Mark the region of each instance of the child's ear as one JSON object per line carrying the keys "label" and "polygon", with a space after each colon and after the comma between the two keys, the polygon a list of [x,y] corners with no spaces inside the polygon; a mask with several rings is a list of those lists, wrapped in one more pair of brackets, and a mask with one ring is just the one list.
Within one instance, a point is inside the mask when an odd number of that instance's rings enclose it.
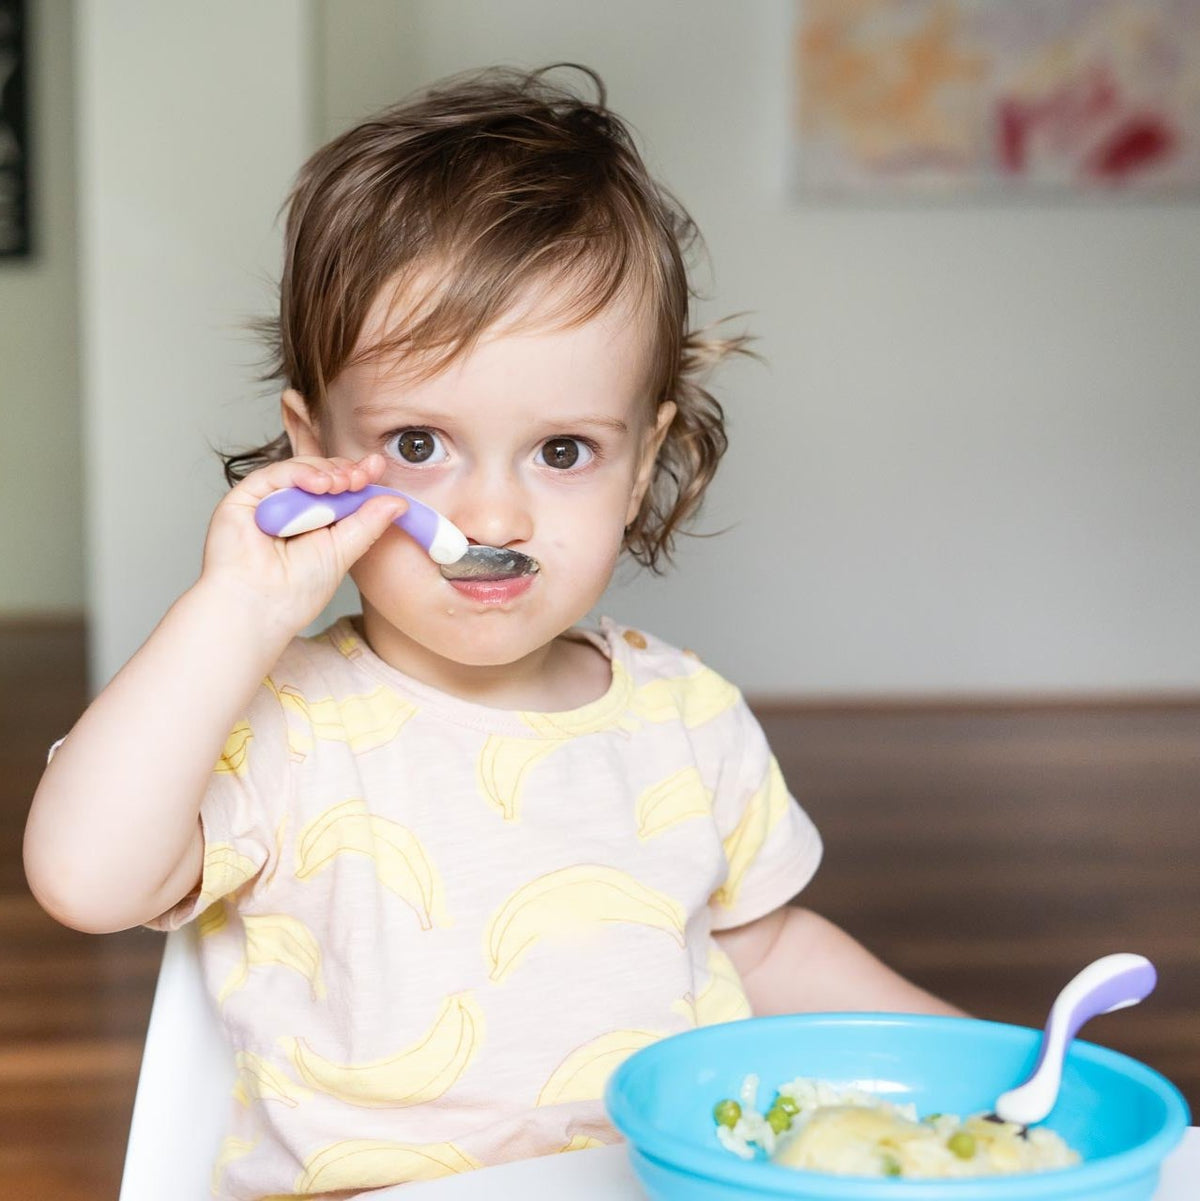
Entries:
{"label": "child's ear", "polygon": [[315,422],[302,395],[294,389],[283,390],[281,397],[281,412],[284,429],[290,442],[293,456],[313,456],[320,457],[322,453],[319,435]]}
{"label": "child's ear", "polygon": [[633,523],[641,507],[644,498],[653,478],[655,462],[659,451],[677,411],[677,405],[672,401],[665,401],[658,406],[654,427],[646,432],[637,474],[631,496],[626,518],[626,528]]}

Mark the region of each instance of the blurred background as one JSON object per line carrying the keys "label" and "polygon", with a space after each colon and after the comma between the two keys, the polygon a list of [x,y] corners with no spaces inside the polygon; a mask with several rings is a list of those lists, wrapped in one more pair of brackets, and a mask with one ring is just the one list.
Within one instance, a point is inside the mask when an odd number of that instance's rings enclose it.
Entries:
{"label": "blurred background", "polygon": [[698,528],[720,536],[684,540],[665,579],[622,573],[604,609],[697,652],[743,687],[768,726],[793,789],[825,830],[829,857],[811,900],[905,970],[983,1015],[1038,1024],[1053,992],[1094,953],[1132,949],[1160,957],[1162,1001],[1103,1030],[1192,1090],[1200,1080],[1197,853],[1200,849],[1200,336],[1200,226],[1196,195],[1044,194],[818,199],[797,188],[794,115],[798,6],[783,0],[608,0],[603,5],[534,0],[28,0],[23,4],[31,254],[0,258],[0,503],[0,762],[5,766],[0,911],[0,1107],[16,1137],[0,1141],[0,1183],[28,1198],[113,1195],[160,943],[143,931],[97,941],[56,929],[23,890],[19,833],[45,752],[196,575],[206,522],[224,487],[214,447],[257,443],[278,431],[278,398],[254,381],[260,355],[244,324],[273,308],[282,200],[302,160],[326,138],[432,80],[468,68],[575,60],[596,68],[654,170],[698,220],[712,261],[699,267],[698,323],[734,314],[767,362],[734,364],[713,383],[728,412],[732,445]]}

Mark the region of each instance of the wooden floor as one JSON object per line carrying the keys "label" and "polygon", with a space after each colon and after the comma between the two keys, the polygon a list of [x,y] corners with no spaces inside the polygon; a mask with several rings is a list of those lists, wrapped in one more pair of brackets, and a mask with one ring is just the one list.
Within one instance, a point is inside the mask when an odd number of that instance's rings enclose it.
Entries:
{"label": "wooden floor", "polygon": [[[949,707],[759,710],[791,785],[823,829],[826,862],[804,900],[849,929],[900,970],[978,1015],[1038,1026],[1054,993],[1084,962],[1109,951],[1134,950],[1152,957],[1161,972],[1159,990],[1138,1009],[1095,1020],[1085,1036],[1137,1056],[1172,1077],[1200,1113],[1200,698],[1195,704],[957,709]],[[92,938],[60,928],[40,912],[24,886],[19,853],[24,817],[49,743],[68,728],[84,703],[84,641],[78,627],[0,624],[0,1117],[0,1196],[32,1201],[115,1199],[143,1038],[161,946],[159,936],[142,931]]]}

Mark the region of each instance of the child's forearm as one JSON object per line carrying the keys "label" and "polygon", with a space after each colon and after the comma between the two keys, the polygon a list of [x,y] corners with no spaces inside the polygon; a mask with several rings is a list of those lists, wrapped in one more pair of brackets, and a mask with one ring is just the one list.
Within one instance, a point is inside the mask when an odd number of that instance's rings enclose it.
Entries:
{"label": "child's forearm", "polygon": [[91,932],[126,928],[161,914],[194,887],[200,875],[204,847],[197,818],[208,780],[230,730],[291,638],[319,615],[350,567],[408,507],[400,494],[375,497],[335,525],[285,540],[264,535],[254,520],[258,503],[279,488],[300,487],[319,494],[361,489],[380,478],[387,462],[377,453],[360,460],[295,458],[269,464],[238,483],[219,503],[208,528],[201,579],[172,608],[148,640],[87,710],[50,763],[37,791],[26,828],[25,863],[30,887],[48,911],[65,923]]}
{"label": "child's forearm", "polygon": [[25,837],[25,866],[30,887],[44,907],[64,924],[95,933],[123,929],[158,916],[188,892],[198,880],[202,854],[198,815],[205,788],[227,735],[291,635],[287,628],[272,628],[270,615],[258,613],[251,599],[231,588],[201,581],[178,600],[138,652],[90,705],[47,767],[32,804]]}
{"label": "child's forearm", "polygon": [[715,935],[738,969],[755,1015],[797,1012],[834,1011],[883,1011],[963,1016],[963,1012],[894,972],[835,924],[806,909],[786,906],[749,925]]}

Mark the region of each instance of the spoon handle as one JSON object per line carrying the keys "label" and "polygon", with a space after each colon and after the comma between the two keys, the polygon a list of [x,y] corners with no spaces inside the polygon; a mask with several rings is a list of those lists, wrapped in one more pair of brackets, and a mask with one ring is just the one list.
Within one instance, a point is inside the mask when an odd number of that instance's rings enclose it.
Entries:
{"label": "spoon handle", "polygon": [[278,537],[290,537],[327,526],[349,515],[374,496],[385,495],[403,496],[408,502],[408,510],[394,521],[419,543],[434,561],[440,564],[454,563],[466,553],[468,542],[464,534],[446,518],[428,506],[397,490],[373,484],[362,489],[337,493],[316,494],[294,487],[277,490],[260,501],[255,512],[256,523],[263,532]]}
{"label": "spoon handle", "polygon": [[1061,1080],[1063,1058],[1072,1039],[1085,1022],[1095,1016],[1135,1004],[1148,996],[1157,983],[1156,971],[1148,959],[1138,954],[1118,953],[1100,958],[1083,969],[1061,991],[1050,1009],[1037,1063],[1032,1073],[1024,1083],[1000,1096],[995,1103],[995,1113],[1004,1120],[1027,1126],[1043,1120],[1054,1106]]}

